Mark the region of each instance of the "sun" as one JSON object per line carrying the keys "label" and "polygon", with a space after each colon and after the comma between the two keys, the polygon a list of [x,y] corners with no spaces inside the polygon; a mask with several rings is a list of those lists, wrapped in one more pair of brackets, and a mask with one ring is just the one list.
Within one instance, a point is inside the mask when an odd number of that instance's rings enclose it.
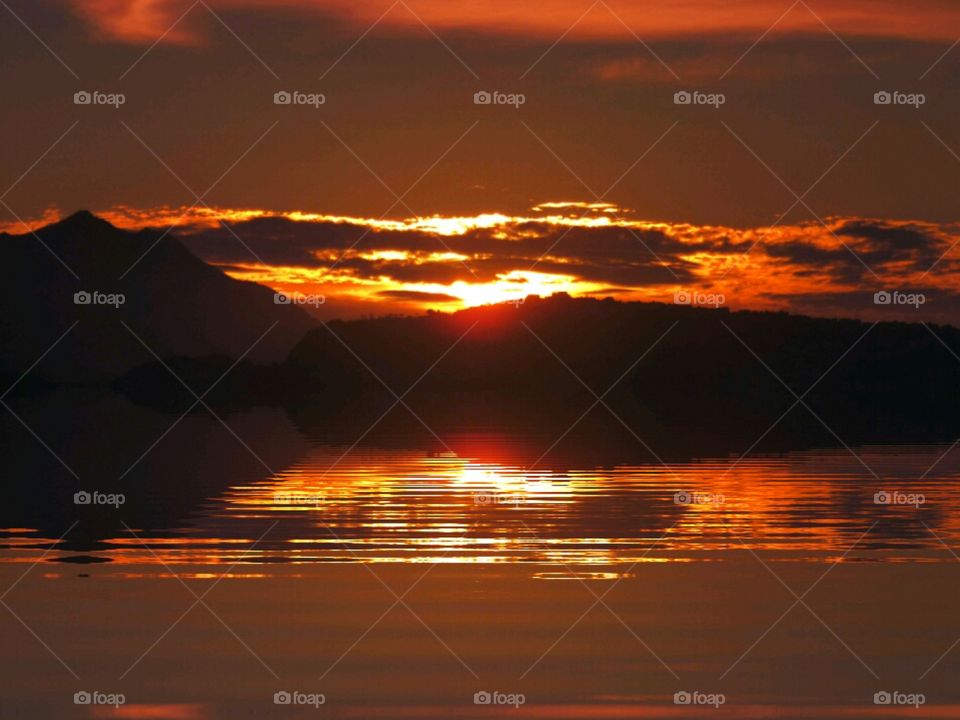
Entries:
{"label": "sun", "polygon": [[434,284],[410,286],[411,290],[426,292],[443,293],[458,299],[464,307],[474,307],[484,305],[520,301],[530,295],[544,297],[558,293],[583,294],[600,290],[602,286],[580,280],[572,276],[518,270],[499,275],[496,280],[488,282],[470,282],[459,280],[447,285]]}

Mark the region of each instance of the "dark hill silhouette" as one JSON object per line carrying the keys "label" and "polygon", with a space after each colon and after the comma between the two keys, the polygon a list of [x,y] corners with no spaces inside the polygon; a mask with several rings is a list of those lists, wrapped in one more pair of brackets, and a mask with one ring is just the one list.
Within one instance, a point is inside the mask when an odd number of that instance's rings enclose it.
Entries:
{"label": "dark hill silhouette", "polygon": [[[338,322],[311,331],[291,354],[285,371],[300,389],[301,407],[317,415],[348,394],[379,395],[387,406],[395,400],[380,380],[401,395],[442,356],[405,399],[424,419],[446,426],[482,422],[496,414],[513,416],[518,426],[555,425],[563,430],[596,400],[584,385],[600,396],[613,386],[603,401],[637,432],[655,434],[679,445],[695,438],[734,434],[751,443],[785,413],[801,395],[809,410],[800,403],[769,433],[769,439],[805,437],[812,443],[891,442],[953,438],[960,429],[960,361],[947,348],[960,354],[960,331],[950,327],[887,322],[874,325],[855,320],[819,319],[783,313],[715,310],[649,303],[631,303],[555,296],[548,299],[528,298],[524,304],[475,308],[448,315]],[[601,405],[593,412],[613,418]]]}
{"label": "dark hill silhouette", "polygon": [[[16,376],[37,359],[75,320],[80,322],[31,374],[31,379],[43,378],[72,381],[107,379],[154,359],[123,325],[121,319],[161,357],[223,355],[239,358],[275,321],[278,325],[250,352],[250,359],[262,362],[280,360],[315,322],[297,307],[273,304],[273,291],[256,284],[234,280],[190,253],[176,238],[150,230],[130,232],[119,229],[87,212],[79,212],[60,222],[24,235],[0,234],[5,273],[0,289],[0,374]],[[83,291],[125,295],[125,303],[118,307],[74,304],[74,294]]]}

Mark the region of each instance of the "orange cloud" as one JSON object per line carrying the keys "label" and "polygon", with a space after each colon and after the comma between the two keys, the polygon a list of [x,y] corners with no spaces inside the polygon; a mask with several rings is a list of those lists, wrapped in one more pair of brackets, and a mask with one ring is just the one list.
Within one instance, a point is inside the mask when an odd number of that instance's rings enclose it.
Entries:
{"label": "orange cloud", "polygon": [[[643,37],[686,35],[696,33],[761,33],[775,23],[784,11],[783,4],[762,0],[732,0],[722,3],[704,0],[665,4],[653,0],[629,3],[617,0],[598,5],[584,15],[589,5],[578,0],[544,0],[538,3],[504,3],[500,0],[411,0],[395,6],[381,21],[383,25],[422,30],[421,20],[435,30],[468,29],[505,34],[556,38],[576,25],[566,38],[631,38],[631,31]],[[829,33],[823,23],[841,35],[953,39],[960,15],[957,4],[946,0],[920,0],[908,4],[891,1],[843,0],[798,4],[777,25],[783,31]],[[194,0],[72,0],[75,12],[88,21],[103,38],[147,45],[162,37],[166,43],[192,43],[198,40],[194,14],[203,15],[206,11],[200,4],[178,23],[178,19],[194,4]],[[339,17],[366,29],[391,7],[392,1],[358,3],[353,0],[220,0],[210,6],[219,14],[233,11],[290,12]]]}
{"label": "orange cloud", "polygon": [[169,704],[131,704],[119,706],[115,708],[107,707],[96,708],[92,714],[96,717],[133,719],[138,720],[201,720],[207,716],[204,706],[194,704],[190,705],[184,704],[179,705]]}
{"label": "orange cloud", "polygon": [[650,222],[632,218],[619,208],[601,202],[543,202],[524,217],[490,213],[469,217],[417,217],[383,220],[299,212],[280,213],[256,209],[160,208],[143,211],[119,206],[99,214],[114,224],[126,228],[156,227],[164,230],[177,223],[176,235],[197,255],[237,279],[261,283],[282,292],[323,295],[327,300],[319,312],[333,316],[448,310],[559,293],[630,300],[669,301],[681,290],[723,295],[727,306],[739,309],[786,309],[816,314],[870,316],[878,311],[872,294],[882,289],[927,293],[924,317],[956,322],[960,315],[960,265],[953,257],[954,246],[960,242],[960,224],[853,217],[827,218],[826,226],[813,222],[752,228]]}
{"label": "orange cloud", "polygon": [[194,3],[175,0],[84,0],[73,3],[74,11],[89,22],[99,37],[137,44],[151,44],[162,37],[162,41],[171,44],[198,44],[201,40],[199,34],[189,30],[190,24],[176,21]]}

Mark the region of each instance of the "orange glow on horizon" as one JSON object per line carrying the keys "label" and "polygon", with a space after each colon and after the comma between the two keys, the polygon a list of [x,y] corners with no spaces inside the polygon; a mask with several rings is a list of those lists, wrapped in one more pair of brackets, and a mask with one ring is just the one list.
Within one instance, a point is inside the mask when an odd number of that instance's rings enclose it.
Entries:
{"label": "orange glow on horizon", "polygon": [[[886,232],[916,232],[925,236],[939,255],[938,244],[947,253],[960,239],[960,226],[919,221],[860,218],[826,218],[826,227],[817,222],[744,228],[649,221],[628,217],[627,211],[606,202],[543,201],[521,216],[491,212],[468,216],[430,216],[378,219],[301,211],[277,211],[249,208],[133,208],[119,205],[96,213],[121,229],[170,228],[190,246],[192,236],[224,226],[242,235],[245,222],[276,220],[316,227],[318,247],[301,246],[304,262],[263,264],[255,257],[239,259],[199,255],[235,279],[259,283],[281,292],[322,295],[334,302],[325,303],[321,314],[338,317],[362,314],[415,313],[430,309],[448,311],[488,304],[520,301],[529,296],[560,294],[673,303],[675,293],[692,290],[723,297],[725,307],[762,310],[803,309],[805,299],[832,293],[857,293],[865,298],[881,287],[869,287],[869,279],[840,271],[838,256],[857,268],[850,252],[867,253],[886,247],[853,232],[841,237],[845,224],[876,224]],[[917,287],[956,292],[958,284],[943,262],[938,273],[923,273],[912,258],[889,260],[882,272],[888,287]],[[662,276],[668,272],[644,240],[645,234],[671,246],[671,264],[686,273],[686,281]],[[57,209],[48,209],[40,217],[0,226],[0,230],[16,234],[32,231],[63,217]],[[356,240],[345,239],[343,249],[324,243],[324,225],[356,227]],[[615,283],[591,280],[590,267],[625,271],[627,280]],[[615,254],[608,259],[593,256],[591,232]],[[632,272],[639,278],[662,270],[658,282],[628,281]],[[793,260],[791,251],[824,258],[822,262]]]}

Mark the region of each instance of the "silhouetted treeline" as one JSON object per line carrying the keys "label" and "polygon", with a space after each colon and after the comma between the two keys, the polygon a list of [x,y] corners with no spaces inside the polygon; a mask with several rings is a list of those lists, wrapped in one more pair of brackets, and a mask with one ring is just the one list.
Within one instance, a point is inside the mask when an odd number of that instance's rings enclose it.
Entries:
{"label": "silhouetted treeline", "polygon": [[561,409],[585,409],[600,396],[620,417],[643,428],[669,427],[680,433],[738,433],[755,436],[776,421],[800,396],[804,399],[770,433],[772,437],[799,433],[839,442],[888,441],[948,438],[960,429],[960,361],[948,348],[960,349],[960,332],[951,327],[812,318],[772,312],[737,312],[648,303],[630,303],[556,296],[546,299],[529,298],[526,303],[469,309],[455,314],[331,323],[312,331],[293,349],[284,371],[301,389],[301,405],[321,409],[345,394],[366,392],[401,395],[417,383],[404,400],[423,409],[453,404],[458,394],[522,413],[544,411],[550,419]]}

